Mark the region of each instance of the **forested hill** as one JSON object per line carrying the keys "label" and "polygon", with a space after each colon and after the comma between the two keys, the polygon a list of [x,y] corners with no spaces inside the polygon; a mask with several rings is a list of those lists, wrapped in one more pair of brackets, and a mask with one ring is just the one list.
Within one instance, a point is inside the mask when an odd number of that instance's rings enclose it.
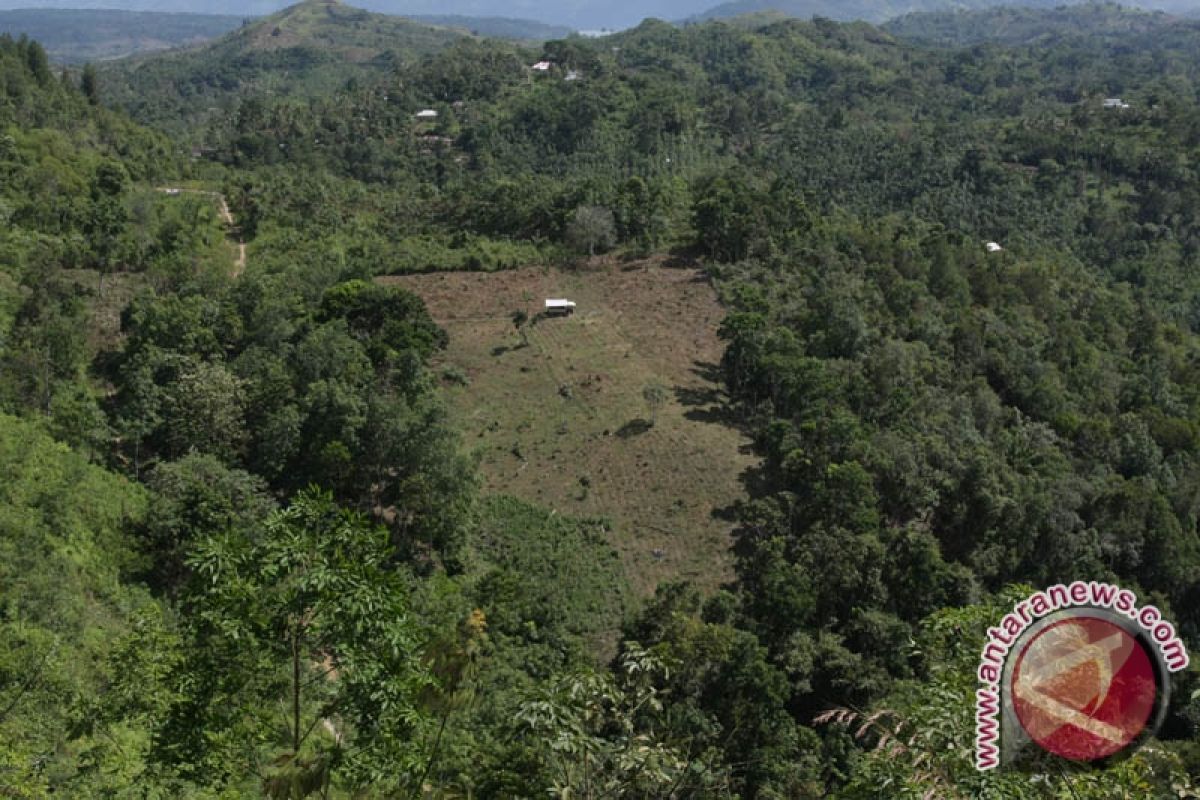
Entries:
{"label": "forested hill", "polygon": [[[26,35],[42,44],[52,61],[69,64],[112,59],[204,43],[255,21],[248,8],[245,15],[229,15],[101,9],[28,8],[0,12],[0,32],[8,32],[14,37]],[[411,16],[407,19],[420,24],[497,38],[540,41],[569,36],[571,29],[528,20],[499,17],[475,17],[459,15]],[[365,43],[360,30],[354,34],[356,43]]]}
{"label": "forested hill", "polygon": [[[1198,350],[1196,256],[1195,95],[1175,88],[1197,81],[1197,32],[1187,25],[1144,37],[1138,50],[1117,39],[1078,37],[1052,49],[1033,47],[941,51],[912,46],[870,25],[788,20],[751,31],[716,22],[682,29],[654,21],[600,41],[568,39],[531,52],[494,42],[462,42],[380,80],[325,97],[247,104],[208,131],[214,158],[238,172],[230,202],[282,268],[312,252],[359,269],[503,268],[534,246],[549,260],[557,248],[613,245],[633,253],[678,248],[704,257],[730,308],[722,373],[765,459],[739,515],[737,586],[706,604],[685,588],[666,591],[631,633],[685,665],[714,638],[764,676],[740,685],[729,661],[700,661],[665,683],[733,735],[719,746],[732,763],[763,765],[734,773],[746,793],[818,794],[801,753],[839,747],[836,734],[817,745],[808,726],[831,701],[867,707],[885,697],[937,731],[925,745],[936,754],[969,730],[969,657],[940,635],[959,626],[977,632],[979,610],[943,614],[939,609],[987,602],[1011,582],[1049,583],[1079,574],[1112,577],[1161,598],[1194,642],[1200,543],[1192,510],[1200,468],[1193,359]],[[890,780],[930,787],[904,760],[869,759],[849,796],[879,797]],[[945,765],[968,794],[997,786],[955,755]],[[1171,735],[1194,736],[1192,701],[1179,698]],[[906,648],[913,637],[932,649],[932,665]],[[1124,96],[1129,109],[1106,109],[1102,100]],[[1005,792],[1037,794],[1013,777]],[[552,62],[543,75],[529,69],[537,58]],[[423,107],[438,111],[435,121],[414,119]]]}
{"label": "forested hill", "polygon": [[[825,0],[736,0],[717,5],[690,18],[692,22],[714,19],[722,19],[770,11],[801,19],[817,17],[843,21],[865,21],[879,23],[909,14],[924,12],[941,12],[953,10],[971,10],[988,8],[1001,4],[988,0],[849,0],[844,2]],[[1019,0],[1018,6],[1035,8],[1052,8],[1086,0]]]}
{"label": "forested hill", "polygon": [[[360,0],[359,5],[378,13],[416,17],[449,16],[485,18],[492,17],[520,17],[544,24],[566,26],[579,30],[618,29],[634,26],[648,17],[673,20],[723,18],[776,8],[801,19],[817,17],[878,22],[912,12],[980,8],[1008,5],[1048,8],[1088,0],[1021,0],[1012,3],[1001,0],[857,0],[841,3],[831,0],[740,0],[718,4],[708,0],[626,0],[600,4],[586,0],[562,0],[552,3],[527,0]],[[95,9],[117,8],[140,11],[247,16],[269,15],[288,5],[287,0],[203,0],[194,3],[183,0],[0,0],[0,9],[26,8]],[[1193,0],[1138,0],[1129,5],[1178,13],[1194,12],[1199,5]]]}
{"label": "forested hill", "polygon": [[573,32],[570,28],[531,20],[499,16],[471,16],[460,14],[424,14],[422,15],[409,15],[410,19],[425,24],[462,30],[478,36],[503,39],[541,41],[565,38]]}
{"label": "forested hill", "polygon": [[[976,666],[985,632],[1028,586],[1080,579],[1118,581],[1171,618],[1194,654],[1200,647],[1200,110],[1200,33],[1190,25],[1141,33],[1136,49],[1108,35],[1065,37],[1053,46],[921,47],[865,23],[784,20],[753,30],[716,22],[680,28],[654,20],[602,41],[572,38],[530,48],[420,28],[409,56],[377,57],[376,19],[339,6],[307,4],[198,53],[145,59],[141,96],[106,72],[56,73],[39,44],[0,37],[0,637],[0,792],[21,796],[320,797],[999,797],[1038,800],[1189,796],[1200,774],[1200,675],[1179,675],[1159,740],[1109,766],[977,772],[971,761]],[[732,527],[733,579],[707,595],[680,581],[634,599],[614,546],[614,523],[484,491],[469,447],[502,424],[485,411],[461,432],[445,408],[446,391],[484,392],[475,375],[441,361],[450,339],[418,296],[380,275],[519,267],[580,287],[600,272],[687,270],[673,283],[721,296],[723,356],[682,366],[725,390],[653,386],[637,402],[677,402],[697,424],[737,427],[759,459],[741,475],[743,499],[717,511]],[[565,328],[505,306],[488,315],[505,337],[480,356],[510,381],[493,402],[525,402],[522,365],[553,376],[547,404],[575,403],[584,380],[537,343],[611,348],[607,360],[627,363],[633,345],[597,338],[584,311]],[[522,420],[584,497],[602,477],[578,474],[558,452],[564,418],[552,412]],[[193,127],[204,147],[194,158],[103,104],[125,104],[166,129]],[[342,73],[305,42],[328,41],[352,56],[355,20],[364,26],[358,72]],[[674,508],[646,468],[630,502]],[[653,419],[604,443],[634,449]],[[235,271],[229,235],[249,244],[246,271]],[[514,474],[529,462],[518,441],[505,451]],[[670,297],[645,324],[675,325]],[[295,84],[282,77],[290,57],[305,66]]]}
{"label": "forested hill", "polygon": [[140,119],[158,123],[180,132],[195,126],[210,108],[226,108],[237,98],[254,95],[309,96],[331,92],[352,78],[365,79],[382,76],[398,65],[418,59],[470,34],[465,31],[422,24],[403,18],[372,13],[325,0],[307,0],[275,14],[252,21],[217,40],[191,50],[154,57],[140,57],[104,66],[105,100],[125,108]]}
{"label": "forested hill", "polygon": [[898,37],[915,42],[946,47],[962,47],[986,42],[1011,46],[1036,45],[1049,48],[1064,38],[1085,38],[1093,43],[1103,41],[1136,49],[1145,43],[1146,36],[1167,33],[1174,27],[1194,24],[1161,12],[1146,12],[1112,3],[1093,4],[1042,9],[1008,6],[971,11],[961,10],[947,12],[910,14],[889,21],[881,27]]}

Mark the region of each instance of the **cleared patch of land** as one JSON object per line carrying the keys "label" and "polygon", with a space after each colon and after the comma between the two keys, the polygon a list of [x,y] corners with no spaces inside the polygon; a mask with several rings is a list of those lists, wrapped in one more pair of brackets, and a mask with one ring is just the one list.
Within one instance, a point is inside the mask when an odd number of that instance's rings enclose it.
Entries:
{"label": "cleared patch of land", "polygon": [[105,275],[102,280],[100,274],[92,269],[63,269],[62,276],[75,284],[85,297],[90,317],[88,329],[88,344],[93,353],[117,348],[121,340],[121,315],[137,293],[148,285],[146,274],[139,272],[118,272]]}
{"label": "cleared patch of land", "polygon": [[[663,580],[687,579],[710,591],[731,577],[730,523],[723,511],[742,495],[741,475],[756,463],[745,437],[723,418],[716,366],[724,349],[715,332],[724,313],[702,272],[651,261],[628,265],[611,264],[574,271],[535,268],[493,273],[443,273],[383,278],[420,294],[452,340],[437,364],[452,410],[470,446],[478,448],[486,490],[530,500],[561,514],[610,518],[611,538],[634,590],[646,596]],[[512,321],[512,312],[522,309],[533,319],[547,297],[566,297],[579,303],[574,317],[538,319],[527,326],[524,341]],[[665,388],[665,402],[655,409],[643,396],[648,385]]]}

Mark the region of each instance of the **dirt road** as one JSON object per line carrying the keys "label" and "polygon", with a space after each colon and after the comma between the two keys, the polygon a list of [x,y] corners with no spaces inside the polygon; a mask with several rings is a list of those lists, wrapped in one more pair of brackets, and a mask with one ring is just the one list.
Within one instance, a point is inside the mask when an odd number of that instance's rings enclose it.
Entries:
{"label": "dirt road", "polygon": [[237,252],[232,277],[236,279],[245,271],[247,257],[247,250],[245,242],[241,239],[225,196],[219,192],[203,190],[173,187],[159,187],[158,191],[168,194],[180,194],[184,193],[204,196],[214,199],[217,204],[218,213],[227,230],[227,235],[236,246]]}

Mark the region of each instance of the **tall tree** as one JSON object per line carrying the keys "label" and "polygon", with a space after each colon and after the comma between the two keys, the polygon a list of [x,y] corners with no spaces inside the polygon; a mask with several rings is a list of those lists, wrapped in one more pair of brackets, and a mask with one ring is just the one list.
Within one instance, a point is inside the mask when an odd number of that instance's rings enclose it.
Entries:
{"label": "tall tree", "polygon": [[192,775],[236,777],[254,773],[255,764],[271,763],[264,789],[274,797],[302,797],[336,784],[355,790],[395,791],[414,775],[420,760],[413,739],[423,720],[417,697],[430,681],[401,577],[388,566],[391,550],[388,534],[359,514],[339,509],[327,494],[314,489],[301,492],[287,508],[270,516],[260,534],[215,531],[199,540],[189,563],[196,576],[183,602],[192,612],[179,683],[190,688],[162,722],[158,755]]}
{"label": "tall tree", "polygon": [[90,62],[83,67],[81,74],[81,82],[80,87],[83,94],[90,104],[97,105],[100,103],[100,93],[99,78],[95,67]]}
{"label": "tall tree", "polygon": [[585,252],[590,256],[594,256],[598,250],[603,252],[615,245],[616,231],[613,213],[606,208],[595,206],[582,206],[577,209],[567,228],[566,235],[568,243],[578,251]]}

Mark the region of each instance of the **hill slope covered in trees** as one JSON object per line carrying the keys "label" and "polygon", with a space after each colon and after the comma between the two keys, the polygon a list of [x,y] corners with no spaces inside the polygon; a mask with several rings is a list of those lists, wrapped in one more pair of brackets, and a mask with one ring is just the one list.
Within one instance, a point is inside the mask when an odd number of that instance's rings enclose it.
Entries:
{"label": "hill slope covered in trees", "polygon": [[1012,6],[969,11],[958,11],[906,15],[889,21],[882,27],[897,37],[919,43],[949,47],[961,47],[983,43],[1023,46],[1053,47],[1063,39],[1086,39],[1093,43],[1104,41],[1113,45],[1145,40],[1146,34],[1169,33],[1173,29],[1191,24],[1162,12],[1146,12],[1110,3],[1092,3],[1046,9],[1034,9]]}
{"label": "hill slope covered in trees", "polygon": [[[24,35],[41,43],[53,61],[69,64],[106,60],[204,43],[255,21],[253,16],[242,15],[144,11],[125,11],[108,8],[87,9],[25,8],[0,12],[0,32],[7,32],[15,38]],[[449,28],[474,35],[517,40],[543,40],[566,37],[572,31],[568,28],[533,21],[501,17],[474,17],[462,15],[407,16],[410,21],[434,27]]]}
{"label": "hill slope covered in trees", "polygon": [[435,27],[320,0],[310,0],[256,20],[198,48],[149,59],[142,57],[105,66],[103,76],[106,101],[125,108],[142,120],[153,121],[182,132],[200,123],[212,109],[227,109],[240,98],[251,96],[305,96],[330,92],[352,79],[367,79],[385,74],[400,64],[432,53],[467,35],[466,31]]}
{"label": "hill slope covered in trees", "polygon": [[[922,48],[866,24],[786,20],[753,31],[716,22],[681,29],[654,21],[604,40],[566,39],[534,49],[462,37],[348,82],[272,96],[229,96],[197,132],[207,156],[182,159],[161,135],[103,107],[105,83],[54,75],[40,45],[0,39],[0,325],[0,467],[6,475],[0,545],[17,566],[0,585],[0,630],[20,645],[0,653],[0,779],[17,794],[223,796],[525,796],[600,793],[645,797],[1159,797],[1195,791],[1200,700],[1194,671],[1180,676],[1160,739],[1113,767],[977,773],[970,762],[974,668],[985,630],[1023,587],[1079,578],[1118,581],[1164,609],[1193,650],[1200,641],[1200,393],[1200,209],[1197,29],[1186,25],[1121,37],[1066,36],[1054,45]],[[726,385],[730,400],[685,395],[712,424],[736,424],[760,461],[742,474],[744,499],[727,507],[735,578],[715,591],[666,580],[651,597],[634,597],[602,515],[580,520],[485,491],[440,389],[472,377],[431,370],[448,337],[417,296],[377,275],[535,265],[586,281],[597,260],[645,255],[699,266],[724,301],[721,363],[693,365]],[[154,191],[165,184],[202,186],[225,195],[250,251],[246,271],[234,280],[216,211],[198,195]],[[143,118],[179,127],[201,103],[168,80]],[[117,330],[89,336],[116,304]],[[75,487],[104,494],[90,507]]]}
{"label": "hill slope covered in trees", "polygon": [[[999,5],[991,0],[910,0],[878,2],[871,0],[857,0],[833,3],[822,0],[737,0],[717,5],[691,18],[691,21],[732,18],[748,14],[772,11],[791,17],[802,19],[817,17],[843,21],[864,21],[879,23],[909,14],[939,12],[954,10],[977,10]],[[1069,4],[1071,0],[1021,0],[1020,7],[1051,8]]]}

